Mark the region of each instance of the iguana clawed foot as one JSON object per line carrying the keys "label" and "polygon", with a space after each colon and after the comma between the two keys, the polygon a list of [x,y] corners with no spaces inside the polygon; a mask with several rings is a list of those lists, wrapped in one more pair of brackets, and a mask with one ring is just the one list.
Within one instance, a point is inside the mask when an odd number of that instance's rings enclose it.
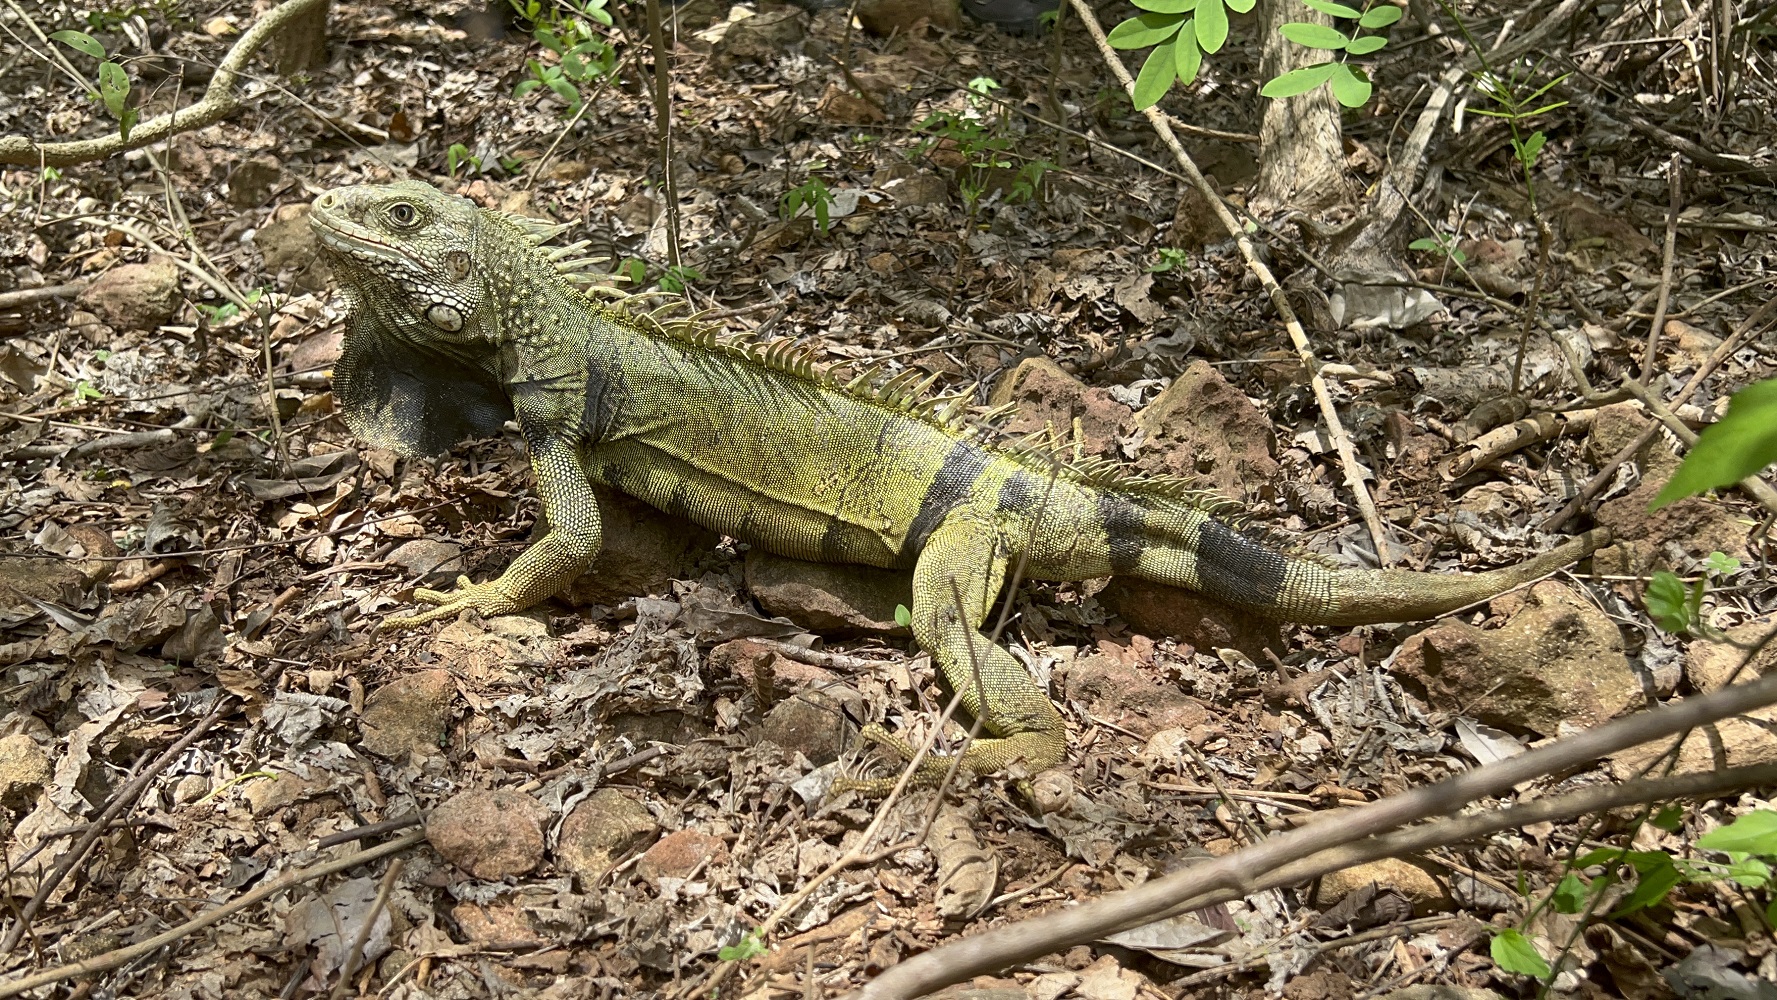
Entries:
{"label": "iguana clawed foot", "polygon": [[466,575],[457,577],[455,590],[447,592],[423,588],[417,589],[413,594],[415,601],[436,606],[413,615],[388,617],[382,624],[382,629],[404,629],[454,617],[466,610],[473,610],[485,618],[514,613],[524,608],[498,580],[476,584]]}

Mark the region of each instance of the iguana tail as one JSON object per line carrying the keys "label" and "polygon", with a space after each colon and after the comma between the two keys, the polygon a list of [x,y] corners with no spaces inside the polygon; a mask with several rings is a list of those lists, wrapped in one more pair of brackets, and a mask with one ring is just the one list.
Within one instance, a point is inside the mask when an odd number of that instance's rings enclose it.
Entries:
{"label": "iguana tail", "polygon": [[1331,568],[1316,560],[1282,553],[1183,503],[1133,495],[1122,498],[1130,506],[1119,531],[1107,531],[1113,571],[1196,591],[1267,616],[1307,624],[1346,625],[1427,620],[1490,598],[1546,576],[1581,559],[1611,541],[1608,529],[1593,529],[1541,555],[1514,566],[1473,574]]}

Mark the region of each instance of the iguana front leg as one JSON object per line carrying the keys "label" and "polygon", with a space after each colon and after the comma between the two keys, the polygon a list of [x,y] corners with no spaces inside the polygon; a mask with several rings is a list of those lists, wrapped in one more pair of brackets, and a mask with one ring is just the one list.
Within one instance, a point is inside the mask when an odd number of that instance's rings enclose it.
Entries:
{"label": "iguana front leg", "polygon": [[[1009,557],[999,549],[997,526],[981,519],[953,515],[931,534],[916,563],[913,584],[912,628],[921,646],[931,653],[947,683],[961,694],[961,705],[994,736],[975,740],[962,754],[962,766],[974,774],[989,774],[1018,763],[1031,772],[1051,768],[1065,758],[1067,735],[1063,718],[1023,665],[981,631],[1004,582]],[[896,783],[894,779],[838,779],[833,791],[859,790],[868,795],[885,795]],[[914,752],[907,742],[873,724],[862,735],[908,760]],[[927,756],[914,780],[918,784],[936,784],[949,769],[950,758]]]}
{"label": "iguana front leg", "polygon": [[598,503],[574,442],[565,436],[526,435],[531,439],[531,463],[548,530],[543,537],[523,552],[496,580],[475,585],[466,575],[457,579],[457,589],[448,592],[425,589],[415,590],[415,600],[437,606],[413,615],[386,618],[384,628],[406,628],[448,618],[470,609],[488,617],[524,611],[559,592],[584,570],[603,543]]}

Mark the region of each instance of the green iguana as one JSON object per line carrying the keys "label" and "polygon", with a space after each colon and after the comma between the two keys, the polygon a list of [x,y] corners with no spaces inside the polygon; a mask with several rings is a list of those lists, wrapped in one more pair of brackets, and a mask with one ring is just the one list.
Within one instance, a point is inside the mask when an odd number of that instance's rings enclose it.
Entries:
{"label": "green iguana", "polygon": [[[1059,764],[1067,751],[1064,719],[1022,666],[981,631],[1013,564],[1029,579],[1069,581],[1123,574],[1197,591],[1267,616],[1304,623],[1351,624],[1422,620],[1483,600],[1569,565],[1607,541],[1598,530],[1517,566],[1473,575],[1330,568],[1317,560],[1283,554],[1230,527],[1182,481],[1142,477],[1112,467],[1061,464],[1028,450],[996,445],[964,415],[965,397],[925,400],[915,372],[877,382],[870,372],[844,383],[783,342],[768,346],[735,344],[691,323],[669,324],[600,303],[562,275],[560,251],[541,246],[560,229],[488,209],[417,182],[330,190],[313,202],[310,224],[354,308],[332,385],[345,422],[364,441],[408,455],[439,453],[465,437],[492,435],[515,418],[527,445],[548,530],[491,583],[460,578],[455,591],[416,590],[415,599],[436,607],[385,624],[412,627],[473,610],[490,617],[525,610],[564,589],[602,547],[596,483],[774,553],[805,560],[913,568],[912,631],[988,734],[962,754],[969,770],[985,774],[1017,763],[1032,772]],[[871,726],[869,737],[910,757],[907,745]],[[921,779],[943,773],[948,762],[930,758]]]}

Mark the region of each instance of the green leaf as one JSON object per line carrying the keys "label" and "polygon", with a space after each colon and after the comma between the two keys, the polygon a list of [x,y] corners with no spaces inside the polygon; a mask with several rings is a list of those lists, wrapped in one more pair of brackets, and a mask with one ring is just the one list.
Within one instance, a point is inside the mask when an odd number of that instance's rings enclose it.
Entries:
{"label": "green leaf", "polygon": [[1644,594],[1644,605],[1650,616],[1663,630],[1673,633],[1688,633],[1697,620],[1696,610],[1700,607],[1701,592],[1700,587],[1695,592],[1670,571],[1662,570],[1654,573]]}
{"label": "green leaf", "polygon": [[1306,22],[1293,22],[1281,25],[1278,30],[1287,39],[1297,44],[1316,49],[1336,50],[1345,48],[1352,41],[1347,35],[1330,27]]}
{"label": "green leaf", "polygon": [[85,54],[101,60],[105,59],[107,54],[103,45],[91,36],[83,32],[72,30],[61,30],[48,35],[53,40],[61,42]]}
{"label": "green leaf", "polygon": [[718,950],[718,957],[720,961],[731,962],[744,961],[765,954],[767,950],[760,938],[759,931],[755,928],[732,945],[724,946]]}
{"label": "green leaf", "polygon": [[912,618],[910,609],[904,605],[897,604],[894,614],[894,619],[897,625],[903,627],[910,627]]}
{"label": "green leaf", "polygon": [[1132,0],[1135,6],[1145,11],[1162,14],[1180,14],[1189,13],[1197,6],[1198,0]]}
{"label": "green leaf", "polygon": [[1758,810],[1740,817],[1728,825],[1717,829],[1699,838],[1696,843],[1699,848],[1721,851],[1735,851],[1764,856],[1777,856],[1777,812],[1769,810]]}
{"label": "green leaf", "polygon": [[1215,53],[1222,47],[1228,37],[1229,27],[1227,11],[1222,0],[1200,0],[1196,13],[1195,22],[1197,42],[1205,53]]}
{"label": "green leaf", "polygon": [[1733,862],[1726,871],[1727,877],[1743,887],[1755,889],[1762,888],[1770,884],[1771,878],[1771,868],[1766,862],[1758,858],[1746,857]]}
{"label": "green leaf", "polygon": [[1683,875],[1668,856],[1662,856],[1662,863],[1643,871],[1641,865],[1636,865],[1640,878],[1633,891],[1610,916],[1615,919],[1654,905],[1663,900],[1670,890],[1683,880]]}
{"label": "green leaf", "polygon": [[1706,567],[1712,572],[1719,575],[1728,575],[1739,571],[1741,567],[1740,561],[1719,551],[1712,551],[1705,561]]}
{"label": "green leaf", "polygon": [[1528,138],[1521,142],[1514,140],[1514,151],[1518,159],[1527,166],[1533,166],[1538,155],[1546,142],[1546,134],[1541,131],[1536,131]]}
{"label": "green leaf", "polygon": [[1156,104],[1171,87],[1177,76],[1175,38],[1155,47],[1144,63],[1137,77],[1133,95],[1135,110],[1143,110]]}
{"label": "green leaf", "polygon": [[1174,36],[1188,19],[1184,15],[1148,12],[1118,24],[1106,36],[1113,49],[1137,49],[1157,45]]}
{"label": "green leaf", "polygon": [[1386,47],[1387,41],[1386,37],[1373,35],[1356,38],[1345,46],[1345,51],[1353,55],[1366,55]]}
{"label": "green leaf", "polygon": [[1359,19],[1359,24],[1362,29],[1375,30],[1390,26],[1402,19],[1402,12],[1399,8],[1389,5],[1381,5],[1364,12]]}
{"label": "green leaf", "polygon": [[1673,805],[1668,805],[1662,808],[1649,819],[1649,823],[1658,829],[1671,833],[1675,832],[1682,826],[1686,810],[1679,806]]}
{"label": "green leaf", "polygon": [[1569,871],[1557,885],[1551,897],[1553,904],[1557,911],[1566,914],[1578,913],[1583,910],[1590,891],[1588,884],[1575,873]]}
{"label": "green leaf", "polygon": [[1243,14],[1250,13],[1256,4],[1256,0],[1224,0],[1227,7],[1239,13]]}
{"label": "green leaf", "polygon": [[1506,929],[1495,935],[1490,946],[1491,956],[1498,967],[1505,971],[1540,978],[1547,978],[1552,973],[1547,963],[1528,939],[1517,929]]}
{"label": "green leaf", "polygon": [[1650,512],[1677,500],[1734,483],[1756,473],[1777,459],[1777,378],[1747,386],[1734,395],[1723,419],[1705,428],[1671,480],[1656,497],[1650,507]]}
{"label": "green leaf", "polygon": [[1349,18],[1358,18],[1363,15],[1360,10],[1341,4],[1335,3],[1330,0],[1303,0],[1304,4],[1312,9],[1322,12],[1334,17]]}
{"label": "green leaf", "polygon": [[1366,104],[1373,92],[1373,86],[1359,71],[1344,63],[1338,63],[1331,77],[1331,88],[1336,99],[1344,106],[1350,108],[1359,108]]}
{"label": "green leaf", "polygon": [[1260,93],[1267,98],[1288,98],[1309,92],[1325,83],[1337,69],[1338,63],[1328,62],[1287,72],[1274,78],[1263,86]]}
{"label": "green leaf", "polygon": [[128,77],[121,65],[110,61],[100,63],[98,70],[101,98],[106,107],[114,117],[121,119],[126,108],[126,103],[130,88]]}
{"label": "green leaf", "polygon": [[1178,79],[1186,86],[1195,81],[1203,62],[1202,51],[1197,42],[1194,31],[1187,30],[1179,32],[1174,50]]}

